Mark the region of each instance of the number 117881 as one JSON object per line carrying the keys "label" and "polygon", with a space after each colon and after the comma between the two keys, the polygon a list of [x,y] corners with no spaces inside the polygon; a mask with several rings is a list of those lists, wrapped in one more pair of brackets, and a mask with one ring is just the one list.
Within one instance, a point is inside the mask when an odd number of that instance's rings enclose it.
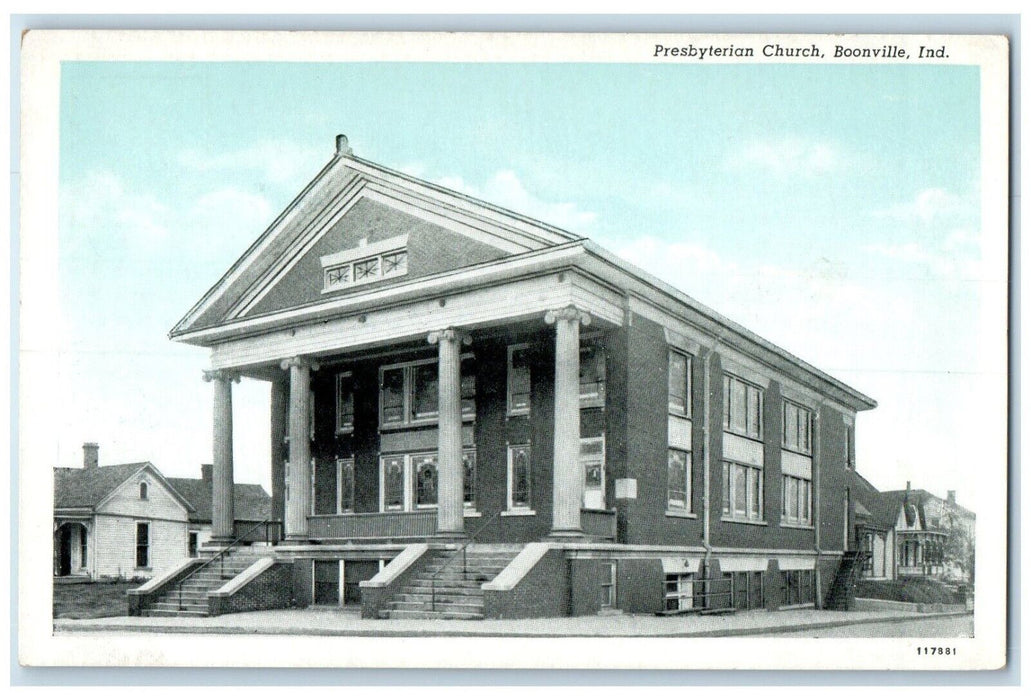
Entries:
{"label": "number 117881", "polygon": [[943,656],[957,655],[957,649],[954,647],[917,646],[917,656],[932,656],[936,655]]}

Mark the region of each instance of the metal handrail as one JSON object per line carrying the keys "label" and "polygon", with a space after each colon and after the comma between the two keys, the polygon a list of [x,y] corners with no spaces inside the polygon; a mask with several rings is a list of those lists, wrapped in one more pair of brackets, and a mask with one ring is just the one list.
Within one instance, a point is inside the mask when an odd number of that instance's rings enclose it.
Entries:
{"label": "metal handrail", "polygon": [[500,516],[502,511],[498,511],[484,522],[479,527],[460,548],[449,557],[445,561],[430,578],[431,586],[431,611],[435,611],[435,586],[437,577],[443,573],[455,558],[462,553],[463,565],[463,575],[468,574],[467,563],[466,550],[486,528],[488,525]]}
{"label": "metal handrail", "polygon": [[257,529],[264,526],[265,528],[265,542],[269,543],[269,525],[281,523],[278,520],[266,519],[254,525],[236,538],[212,557],[177,582],[178,592],[178,609],[183,611],[182,594],[182,587],[185,582],[189,580],[196,574],[210,565],[216,560],[220,560],[220,569],[219,574],[220,578],[224,578],[224,557],[228,553],[240,542]]}

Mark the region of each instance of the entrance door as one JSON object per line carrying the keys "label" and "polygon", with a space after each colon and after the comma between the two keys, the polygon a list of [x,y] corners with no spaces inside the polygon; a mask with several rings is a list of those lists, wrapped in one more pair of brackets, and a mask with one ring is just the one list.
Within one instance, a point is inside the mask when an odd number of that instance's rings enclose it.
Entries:
{"label": "entrance door", "polygon": [[71,551],[72,543],[71,539],[72,527],[66,524],[61,526],[59,530],[59,561],[58,576],[67,576],[71,574]]}

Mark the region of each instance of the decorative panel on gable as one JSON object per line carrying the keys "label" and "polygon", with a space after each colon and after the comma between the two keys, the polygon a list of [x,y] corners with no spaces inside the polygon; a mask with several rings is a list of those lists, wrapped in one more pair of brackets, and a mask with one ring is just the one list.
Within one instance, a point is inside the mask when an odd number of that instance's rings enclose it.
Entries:
{"label": "decorative panel on gable", "polygon": [[244,315],[253,316],[318,302],[360,291],[401,283],[422,277],[505,257],[504,251],[401,211],[386,204],[362,198],[313,245]]}

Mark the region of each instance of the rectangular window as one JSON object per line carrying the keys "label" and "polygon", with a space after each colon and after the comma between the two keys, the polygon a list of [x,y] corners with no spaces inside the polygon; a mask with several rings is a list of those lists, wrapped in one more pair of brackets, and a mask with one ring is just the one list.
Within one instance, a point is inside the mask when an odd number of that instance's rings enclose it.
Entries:
{"label": "rectangular window", "polygon": [[783,401],[783,446],[787,449],[804,454],[812,455],[812,415],[809,410],[791,402]]}
{"label": "rectangular window", "polygon": [[84,569],[87,568],[88,542],[88,536],[86,528],[80,526],[79,531],[80,536],[79,540],[80,556],[80,562],[79,566]]}
{"label": "rectangular window", "polygon": [[406,460],[404,456],[389,456],[381,458],[381,487],[382,507],[383,511],[393,511],[406,510]]}
{"label": "rectangular window", "polygon": [[474,450],[467,450],[463,452],[463,503],[465,508],[474,510],[475,506],[476,476],[476,454]]}
{"label": "rectangular window", "polygon": [[604,436],[592,438],[581,438],[580,443],[580,461],[584,487],[583,494],[583,507],[589,509],[602,509],[606,508],[605,493],[605,453]]}
{"label": "rectangular window", "polygon": [[531,509],[531,453],[529,444],[508,446],[508,496],[507,503],[509,510]]}
{"label": "rectangular window", "polygon": [[[434,453],[402,454],[381,456],[381,511],[409,511],[434,508],[438,505],[439,483],[438,454]],[[463,499],[465,508],[475,508],[476,454],[475,449],[465,449],[463,453]],[[350,470],[353,475],[353,460],[347,460],[351,462]],[[351,496],[353,502],[353,479],[352,475]]]}
{"label": "rectangular window", "polygon": [[198,540],[199,532],[190,532],[188,539],[188,556],[192,558],[197,556],[198,552]]}
{"label": "rectangular window", "polygon": [[751,521],[761,521],[763,517],[763,469],[760,467],[732,462],[723,461],[723,513],[730,518]]}
{"label": "rectangular window", "polygon": [[599,344],[589,342],[580,348],[580,374],[579,378],[580,390],[580,407],[600,407],[605,405],[606,359],[604,347]]}
{"label": "rectangular window", "polygon": [[845,462],[848,469],[855,469],[854,450],[854,428],[851,426],[846,426],[845,443]]}
{"label": "rectangular window", "polygon": [[691,415],[691,357],[677,351],[669,350],[668,391],[668,409],[671,414],[687,417]]}
{"label": "rectangular window", "polygon": [[667,509],[676,510],[688,513],[692,512],[691,503],[691,452],[671,448],[668,452],[667,489]]}
{"label": "rectangular window", "polygon": [[782,515],[783,520],[788,523],[810,525],[812,524],[811,511],[811,496],[812,488],[810,480],[788,475],[782,475],[783,496]]}
{"label": "rectangular window", "polygon": [[354,458],[336,460],[337,474],[337,513],[341,514],[354,512]]}
{"label": "rectangular window", "polygon": [[388,278],[405,275],[408,269],[408,258],[406,249],[388,251],[380,255],[373,255],[345,263],[324,268],[324,292],[365,284]]}
{"label": "rectangular window", "polygon": [[[411,425],[428,425],[438,422],[439,410],[438,360],[428,359],[380,368],[380,427],[403,427]],[[464,420],[473,420],[475,416],[475,396],[476,392],[475,369],[472,355],[465,355],[461,361],[460,391],[462,415]]]}
{"label": "rectangular window", "polygon": [[351,372],[345,372],[336,375],[336,432],[339,434],[352,432],[354,427],[354,406],[353,377]]}
{"label": "rectangular window", "polygon": [[149,552],[150,541],[149,532],[149,523],[142,522],[136,524],[136,555],[135,559],[137,568],[148,568],[150,565]]}
{"label": "rectangular window", "polygon": [[507,386],[507,410],[509,415],[527,415],[530,411],[531,381],[531,372],[529,360],[529,349],[527,345],[517,345],[508,347]]}
{"label": "rectangular window", "polygon": [[754,439],[761,440],[763,436],[762,424],[763,404],[763,390],[759,387],[748,383],[732,375],[725,374],[723,378],[724,404],[724,429],[729,432]]}

